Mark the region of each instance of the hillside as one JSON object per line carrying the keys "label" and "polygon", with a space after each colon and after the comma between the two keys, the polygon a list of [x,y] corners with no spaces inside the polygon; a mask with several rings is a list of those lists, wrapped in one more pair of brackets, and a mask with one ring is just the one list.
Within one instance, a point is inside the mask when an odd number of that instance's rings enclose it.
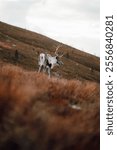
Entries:
{"label": "hillside", "polygon": [[[65,53],[62,59],[64,65],[53,70],[53,74],[50,79],[46,74],[37,72],[38,68],[37,60],[39,52],[47,52],[53,55],[56,47],[60,43],[42,35],[23,29],[0,22],[0,150],[94,150],[99,150],[100,144],[100,100],[99,102],[100,92],[99,75],[100,70],[99,63],[99,58],[66,45],[62,44],[61,51]],[[16,55],[16,50],[18,51],[18,55]]]}
{"label": "hillside", "polygon": [[[53,55],[56,47],[60,43],[56,41],[42,35],[23,29],[6,24],[2,22],[0,22],[0,59],[5,62],[16,64],[15,57],[15,51],[18,50],[20,57],[18,61],[17,60],[17,65],[29,70],[33,70],[37,71],[38,70],[38,66],[37,61],[38,56],[37,52],[45,52],[49,53]],[[64,64],[61,68],[55,68],[54,73],[59,72],[59,73],[63,78],[70,79],[74,79],[85,80],[83,79],[99,82],[100,80],[100,62],[99,58],[93,55],[81,51],[73,48],[64,44],[63,43],[61,49],[60,47],[60,52],[64,52],[64,56],[61,60],[65,63]]]}

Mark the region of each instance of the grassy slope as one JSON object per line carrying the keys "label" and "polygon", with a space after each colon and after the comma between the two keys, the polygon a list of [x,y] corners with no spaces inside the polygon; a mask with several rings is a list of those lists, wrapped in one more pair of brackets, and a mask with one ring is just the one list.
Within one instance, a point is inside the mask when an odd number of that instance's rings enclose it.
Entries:
{"label": "grassy slope", "polygon": [[[91,149],[99,150],[99,58],[77,50],[65,45],[61,48],[66,53],[63,59],[64,65],[60,68],[54,70],[54,72],[59,71],[64,79],[60,79],[54,78],[48,79],[47,75],[37,73],[36,70],[38,69],[37,62],[37,52],[44,52],[46,51],[53,54],[55,48],[59,43],[46,37],[26,30],[0,23],[0,92],[0,149],[9,150],[17,149],[22,150],[72,150],[82,150]],[[19,51],[20,57],[18,61],[15,60],[15,52],[16,48]],[[73,109],[74,106],[79,109]],[[66,80],[71,79],[73,80]]]}
{"label": "grassy slope", "polygon": [[[16,49],[18,50],[20,54],[20,58],[18,64],[19,65],[27,69],[32,70],[36,70],[38,69],[37,60],[37,52],[47,52],[53,54],[54,54],[55,48],[60,43],[56,41],[42,35],[23,29],[16,27],[0,22],[0,42],[1,40],[0,47],[0,58],[6,62],[15,63],[14,58],[14,54]],[[62,48],[61,46],[61,51],[64,51],[65,55],[62,59],[64,63],[62,67],[58,69],[55,68],[54,72],[56,72],[56,70],[58,70],[62,76],[63,77],[69,79],[85,79],[94,81],[98,82],[100,81],[99,76],[100,67],[99,66],[99,58],[97,57],[73,48],[69,46],[63,44]]]}

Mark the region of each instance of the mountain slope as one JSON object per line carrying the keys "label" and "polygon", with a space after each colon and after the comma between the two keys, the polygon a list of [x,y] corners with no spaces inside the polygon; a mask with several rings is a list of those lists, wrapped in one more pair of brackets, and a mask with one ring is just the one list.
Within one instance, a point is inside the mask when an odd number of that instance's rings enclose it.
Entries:
{"label": "mountain slope", "polygon": [[6,24],[7,23],[0,22],[0,59],[3,61],[10,63],[15,63],[15,51],[18,50],[19,54],[19,60],[17,61],[17,65],[19,65],[27,69],[32,70],[38,70],[37,58],[38,58],[37,52],[45,52],[49,53],[53,55],[56,48],[58,44],[62,44],[62,46],[59,51],[61,51],[65,53],[63,58],[62,59],[64,63],[64,65],[63,66],[59,68],[55,68],[54,73],[59,72],[59,73],[63,78],[72,79],[83,79],[90,80],[98,82],[100,81],[99,76],[100,67],[99,65],[100,61],[98,57],[92,55],[81,51],[66,45],[58,42],[40,34],[26,30],[21,28]]}

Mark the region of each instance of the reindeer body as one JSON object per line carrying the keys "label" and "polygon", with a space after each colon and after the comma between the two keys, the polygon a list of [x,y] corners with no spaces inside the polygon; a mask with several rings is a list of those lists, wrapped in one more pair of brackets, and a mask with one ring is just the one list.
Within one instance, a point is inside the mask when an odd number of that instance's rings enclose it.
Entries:
{"label": "reindeer body", "polygon": [[48,65],[49,64],[50,64],[50,68],[53,69],[55,67],[53,66],[58,66],[59,65],[58,62],[57,56],[52,56],[49,54],[47,54]]}

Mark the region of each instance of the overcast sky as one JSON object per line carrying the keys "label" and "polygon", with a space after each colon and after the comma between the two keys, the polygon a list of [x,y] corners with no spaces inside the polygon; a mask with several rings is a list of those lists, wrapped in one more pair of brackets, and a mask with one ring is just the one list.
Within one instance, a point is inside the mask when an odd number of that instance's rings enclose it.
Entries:
{"label": "overcast sky", "polygon": [[14,25],[34,31],[52,38],[61,42],[69,45],[79,49],[95,55],[99,56],[100,51],[99,46],[100,48],[99,39],[99,17],[100,7],[99,0],[0,0],[0,21],[1,21]]}

